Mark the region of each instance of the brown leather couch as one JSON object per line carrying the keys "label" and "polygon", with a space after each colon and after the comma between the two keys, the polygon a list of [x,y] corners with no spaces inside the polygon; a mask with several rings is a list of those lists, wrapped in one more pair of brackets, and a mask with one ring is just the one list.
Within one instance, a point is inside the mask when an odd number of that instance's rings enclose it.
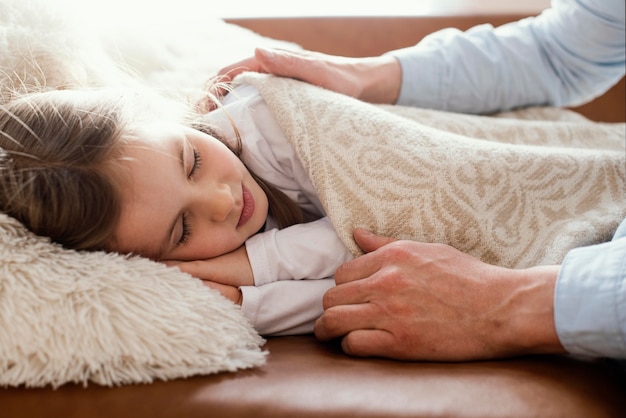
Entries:
{"label": "brown leather couch", "polygon": [[626,382],[615,365],[607,361],[587,361],[555,356],[527,357],[495,361],[460,363],[409,363],[378,359],[356,359],[344,355],[337,345],[317,342],[313,336],[274,337],[266,342],[270,354],[266,365],[258,369],[142,385],[108,388],[93,385],[86,388],[70,385],[56,389],[0,389],[0,414],[7,418],[57,417],[61,418],[186,417],[252,417],[256,418],[355,417],[568,417],[620,417],[626,410]]}
{"label": "brown leather couch", "polygon": [[[345,356],[336,344],[319,342],[312,336],[270,338],[266,347],[270,352],[266,366],[253,370],[114,388],[67,385],[55,390],[50,388],[38,389],[14,388],[0,389],[0,416],[10,418],[63,417],[105,417],[110,418],[137,417],[291,417],[419,417],[423,416],[478,417],[626,417],[626,372],[615,362],[604,360],[587,360],[561,356],[542,356],[467,363],[412,363],[378,359],[358,359]],[[346,55],[375,55],[390,49],[413,44],[428,32],[447,26],[456,26],[463,29],[485,21],[497,25],[520,18],[515,14],[462,14],[458,16],[401,18],[251,19],[234,21],[265,35],[297,42],[305,48]],[[625,121],[624,79],[620,84],[605,96],[580,110],[595,121]]]}

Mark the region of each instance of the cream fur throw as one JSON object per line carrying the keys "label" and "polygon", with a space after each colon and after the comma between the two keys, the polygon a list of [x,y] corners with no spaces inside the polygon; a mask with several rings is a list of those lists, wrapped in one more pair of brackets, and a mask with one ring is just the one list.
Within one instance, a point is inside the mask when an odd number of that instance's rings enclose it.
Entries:
{"label": "cream fur throw", "polygon": [[[267,354],[262,348],[264,342],[245,319],[239,308],[186,274],[148,260],[101,253],[80,253],[64,249],[30,233],[15,220],[0,213],[0,386],[57,386],[70,382],[112,385],[147,382],[250,368],[263,364]],[[202,10],[185,10],[186,19],[173,20],[170,13],[165,21],[152,20],[143,15],[139,26],[137,17],[123,14],[102,26],[97,14],[91,22],[83,16],[79,22],[66,17],[71,10],[62,9],[57,2],[22,0],[0,0],[0,102],[40,86],[63,88],[98,86],[142,86],[157,90],[185,105],[188,96],[200,89],[207,78],[221,67],[251,54],[255,46],[287,46],[211,17],[211,3],[205,2]],[[157,5],[147,15],[154,15]],[[106,32],[94,31],[101,26]]]}
{"label": "cream fur throw", "polygon": [[491,263],[515,268],[543,264],[560,263],[567,251],[572,248],[609,240],[626,213],[625,184],[625,124],[605,124],[593,123],[572,112],[549,109],[536,109],[492,117],[470,116],[410,108],[371,105],[297,81],[256,74],[245,74],[236,81],[252,83],[258,87],[309,173],[328,215],[344,241],[355,255],[361,253],[350,235],[356,226],[394,237],[448,244]]}

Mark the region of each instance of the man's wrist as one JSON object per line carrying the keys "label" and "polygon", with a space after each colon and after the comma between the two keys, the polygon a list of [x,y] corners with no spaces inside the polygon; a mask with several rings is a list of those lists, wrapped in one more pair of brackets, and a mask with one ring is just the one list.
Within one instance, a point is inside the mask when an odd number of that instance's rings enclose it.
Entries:
{"label": "man's wrist", "polygon": [[554,317],[554,294],[556,281],[560,266],[538,266],[522,270],[514,271],[517,277],[514,281],[514,288],[511,293],[511,297],[509,317],[508,344],[514,354],[562,354],[566,352],[560,342],[556,329]]}
{"label": "man's wrist", "polygon": [[399,96],[402,79],[402,71],[400,63],[395,57],[388,55],[382,55],[364,63],[367,67],[365,71],[366,75],[362,92],[358,99],[372,103],[395,104]]}

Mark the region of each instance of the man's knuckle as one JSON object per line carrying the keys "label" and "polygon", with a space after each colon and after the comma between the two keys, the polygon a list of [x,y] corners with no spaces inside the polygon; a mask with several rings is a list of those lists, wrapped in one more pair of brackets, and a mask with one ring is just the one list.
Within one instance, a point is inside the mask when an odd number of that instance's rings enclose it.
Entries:
{"label": "man's knuckle", "polygon": [[320,318],[320,324],[323,329],[330,333],[334,333],[338,328],[340,322],[339,317],[334,310],[327,310]]}
{"label": "man's knuckle", "polygon": [[327,291],[323,296],[322,300],[323,308],[326,309],[327,309],[333,306],[334,301],[334,297],[331,291]]}

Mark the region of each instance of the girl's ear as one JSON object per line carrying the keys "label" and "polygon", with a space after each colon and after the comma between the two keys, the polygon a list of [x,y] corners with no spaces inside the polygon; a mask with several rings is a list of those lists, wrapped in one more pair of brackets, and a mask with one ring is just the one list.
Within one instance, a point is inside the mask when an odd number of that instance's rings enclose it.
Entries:
{"label": "girl's ear", "polygon": [[215,138],[221,141],[222,142],[224,142],[222,135],[220,135],[215,127],[209,124],[201,122],[202,121],[196,121],[191,124],[191,128],[199,131]]}
{"label": "girl's ear", "polygon": [[205,114],[210,112],[218,108],[218,104],[212,97],[208,96],[204,96],[204,97],[196,102],[194,108],[195,112],[199,114]]}

